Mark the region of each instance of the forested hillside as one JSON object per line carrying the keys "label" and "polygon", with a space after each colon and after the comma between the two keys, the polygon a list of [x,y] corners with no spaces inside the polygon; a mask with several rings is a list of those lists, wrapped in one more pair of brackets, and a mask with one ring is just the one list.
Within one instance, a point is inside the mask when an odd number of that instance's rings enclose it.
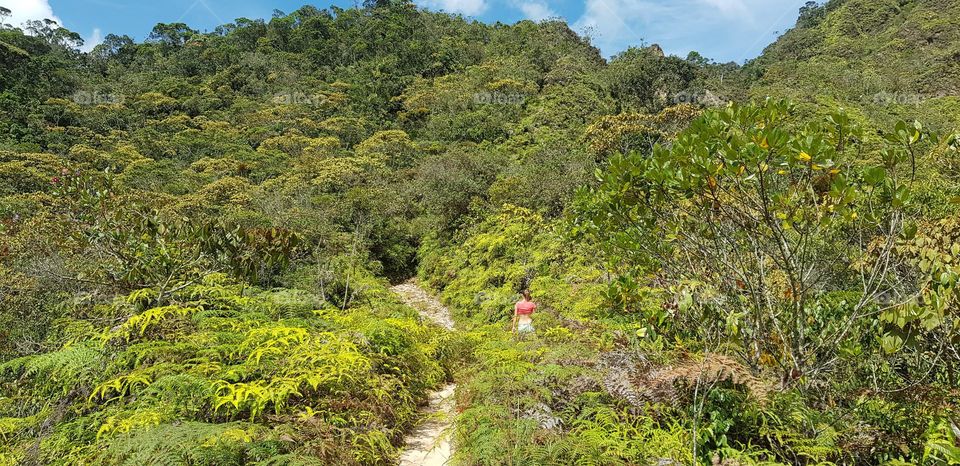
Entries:
{"label": "forested hillside", "polygon": [[919,118],[945,132],[956,127],[960,113],[956,96],[960,93],[960,4],[952,1],[832,0],[819,5],[812,2],[801,10],[797,25],[768,48],[762,56],[749,66],[755,75],[762,75],[751,94],[756,97],[776,94],[825,107],[840,105],[858,110],[862,117],[884,125],[893,124],[899,119]]}
{"label": "forested hillside", "polygon": [[[488,24],[419,9],[407,1],[376,1],[352,9],[306,7],[265,20],[241,18],[205,33],[181,23],[158,24],[143,42],[112,34],[88,53],[79,52],[80,36],[49,21],[13,28],[0,13],[0,464],[394,464],[432,389],[457,381],[453,464],[545,464],[957,464],[960,460],[960,295],[960,2],[949,0],[833,1],[803,7],[796,26],[745,66],[664,55],[659,46],[640,44],[608,59],[563,21]],[[453,332],[422,318],[388,289],[413,277],[454,311]],[[510,333],[513,304],[527,287],[539,304],[535,334],[521,338]]]}

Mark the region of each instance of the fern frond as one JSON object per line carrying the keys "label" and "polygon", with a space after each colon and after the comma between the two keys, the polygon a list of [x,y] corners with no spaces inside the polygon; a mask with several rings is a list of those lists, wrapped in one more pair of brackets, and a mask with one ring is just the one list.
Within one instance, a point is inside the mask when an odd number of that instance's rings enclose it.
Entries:
{"label": "fern frond", "polygon": [[[693,388],[709,386],[718,382],[727,382],[742,388],[760,404],[766,404],[769,395],[773,390],[773,384],[754,375],[748,367],[728,356],[714,353],[705,353],[700,359],[687,358],[671,365],[656,367],[646,362],[636,363],[625,362],[604,364],[606,375],[604,382],[605,387],[611,395],[626,400],[635,406],[641,407],[648,403],[665,403],[676,405],[680,403],[682,398]],[[626,359],[622,354],[615,359]]]}

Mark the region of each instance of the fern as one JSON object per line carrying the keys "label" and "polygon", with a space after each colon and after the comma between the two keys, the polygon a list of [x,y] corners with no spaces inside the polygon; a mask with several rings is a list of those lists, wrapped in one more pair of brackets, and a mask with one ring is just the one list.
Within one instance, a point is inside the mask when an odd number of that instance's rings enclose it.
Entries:
{"label": "fern", "polygon": [[74,388],[92,383],[98,376],[103,364],[102,353],[89,342],[69,346],[57,351],[31,357],[23,363],[24,376],[30,378],[37,390],[47,394],[59,392],[64,395]]}
{"label": "fern", "polygon": [[246,338],[239,346],[237,350],[239,354],[247,354],[248,363],[259,364],[261,359],[267,355],[277,356],[285,354],[290,345],[301,344],[309,337],[310,333],[306,328],[279,326],[270,326],[251,330],[247,334]]}
{"label": "fern", "polygon": [[126,303],[140,306],[144,306],[156,300],[159,296],[157,290],[150,288],[144,288],[131,292],[125,299]]}
{"label": "fern", "polygon": [[293,396],[301,396],[299,389],[301,381],[291,378],[278,378],[267,382],[258,381],[247,383],[232,383],[220,381],[215,384],[216,399],[214,409],[217,410],[226,405],[232,406],[235,412],[249,411],[251,420],[257,418],[264,410],[268,406],[272,404],[275,412],[279,414],[285,406],[288,399]]}
{"label": "fern", "polygon": [[193,313],[202,311],[203,307],[181,307],[178,305],[168,305],[149,309],[137,315],[131,317],[117,328],[112,334],[119,336],[129,341],[135,336],[142,336],[146,334],[147,330],[161,323],[172,316],[185,317]]}
{"label": "fern", "polygon": [[[312,464],[311,458],[322,458],[321,464],[384,464],[396,455],[394,442],[415,417],[417,405],[428,385],[442,380],[444,374],[435,358],[440,330],[418,323],[415,313],[391,300],[325,316],[300,311],[294,319],[276,319],[293,296],[311,302],[304,292],[274,294],[249,288],[240,296],[240,288],[217,278],[176,291],[167,305],[145,309],[114,328],[101,331],[80,325],[73,343],[55,351],[0,363],[0,455],[19,461],[28,449],[40,463],[91,464],[208,464],[269,463],[270,457],[289,458],[291,464]],[[122,316],[152,299],[152,291],[142,289],[112,303],[103,314]],[[297,444],[273,436],[273,429],[297,436]],[[222,422],[238,418],[250,419],[250,423]]]}
{"label": "fern", "polygon": [[[104,400],[108,403],[117,400],[131,394],[135,391],[149,386],[153,380],[145,373],[141,371],[123,375],[102,383],[94,387],[93,391],[90,395],[90,402],[97,399]],[[106,398],[112,394],[116,394],[113,398]]]}
{"label": "fern", "polygon": [[18,455],[8,452],[4,451],[3,447],[0,447],[0,466],[16,466],[21,464],[22,458]]}
{"label": "fern", "polygon": [[698,386],[702,387],[709,386],[717,382],[728,382],[744,388],[761,404],[765,403],[772,389],[771,384],[753,375],[748,367],[727,356],[707,352],[700,360],[689,358],[675,364],[648,370],[642,373],[630,375],[630,381],[641,398],[649,402],[679,404],[681,396]]}
{"label": "fern", "polygon": [[5,417],[0,417],[0,439],[5,441],[14,434],[26,428],[31,427],[36,423],[36,416],[32,416],[27,418]]}
{"label": "fern", "polygon": [[24,356],[10,360],[0,364],[0,377],[4,377],[13,379],[21,375],[29,362],[37,357],[37,355],[30,355],[28,356]]}
{"label": "fern", "polygon": [[178,362],[196,352],[201,347],[191,342],[175,342],[163,340],[150,340],[129,345],[125,351],[119,355],[113,365],[114,367],[131,368],[165,362]]}
{"label": "fern", "polygon": [[328,466],[330,463],[322,459],[314,457],[310,457],[299,454],[284,454],[282,455],[273,455],[266,459],[252,464],[252,466]]}
{"label": "fern", "polygon": [[145,409],[119,415],[109,416],[97,432],[97,440],[121,434],[125,434],[135,429],[140,429],[157,425],[167,420],[168,416],[160,411],[153,409]]}
{"label": "fern", "polygon": [[219,464],[240,464],[246,450],[253,439],[261,435],[259,428],[254,425],[239,423],[212,424],[196,422],[185,422],[176,424],[163,424],[112,438],[104,451],[90,458],[101,464],[111,464],[135,466],[144,465]]}

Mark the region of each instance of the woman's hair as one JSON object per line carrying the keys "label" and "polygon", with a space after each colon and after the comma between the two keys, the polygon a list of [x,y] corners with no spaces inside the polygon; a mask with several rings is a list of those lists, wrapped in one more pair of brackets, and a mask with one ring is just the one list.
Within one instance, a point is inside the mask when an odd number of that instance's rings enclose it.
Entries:
{"label": "woman's hair", "polygon": [[522,295],[526,300],[530,300],[531,298],[531,292],[529,289],[525,289],[521,292],[522,294]]}

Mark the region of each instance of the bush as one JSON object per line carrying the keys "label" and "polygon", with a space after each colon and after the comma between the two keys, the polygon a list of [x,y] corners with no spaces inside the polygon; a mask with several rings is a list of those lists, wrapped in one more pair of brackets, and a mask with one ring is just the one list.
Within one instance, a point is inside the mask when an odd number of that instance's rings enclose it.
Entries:
{"label": "bush", "polygon": [[[415,312],[392,301],[377,300],[342,311],[328,308],[315,296],[298,290],[263,291],[233,284],[221,276],[206,276],[202,283],[185,287],[171,296],[171,304],[126,315],[119,326],[96,329],[52,352],[11,360],[0,366],[0,433],[7,439],[0,451],[4,457],[55,464],[82,462],[138,465],[145,459],[202,464],[236,464],[246,461],[273,461],[288,457],[312,458],[344,464],[386,463],[394,456],[400,435],[413,421],[417,405],[444,375],[437,359],[440,329],[420,325]],[[156,294],[156,290],[141,290],[116,304],[118,313],[131,312],[144,294]],[[36,438],[42,438],[39,448],[34,448]],[[49,409],[50,399],[60,408]]]}

